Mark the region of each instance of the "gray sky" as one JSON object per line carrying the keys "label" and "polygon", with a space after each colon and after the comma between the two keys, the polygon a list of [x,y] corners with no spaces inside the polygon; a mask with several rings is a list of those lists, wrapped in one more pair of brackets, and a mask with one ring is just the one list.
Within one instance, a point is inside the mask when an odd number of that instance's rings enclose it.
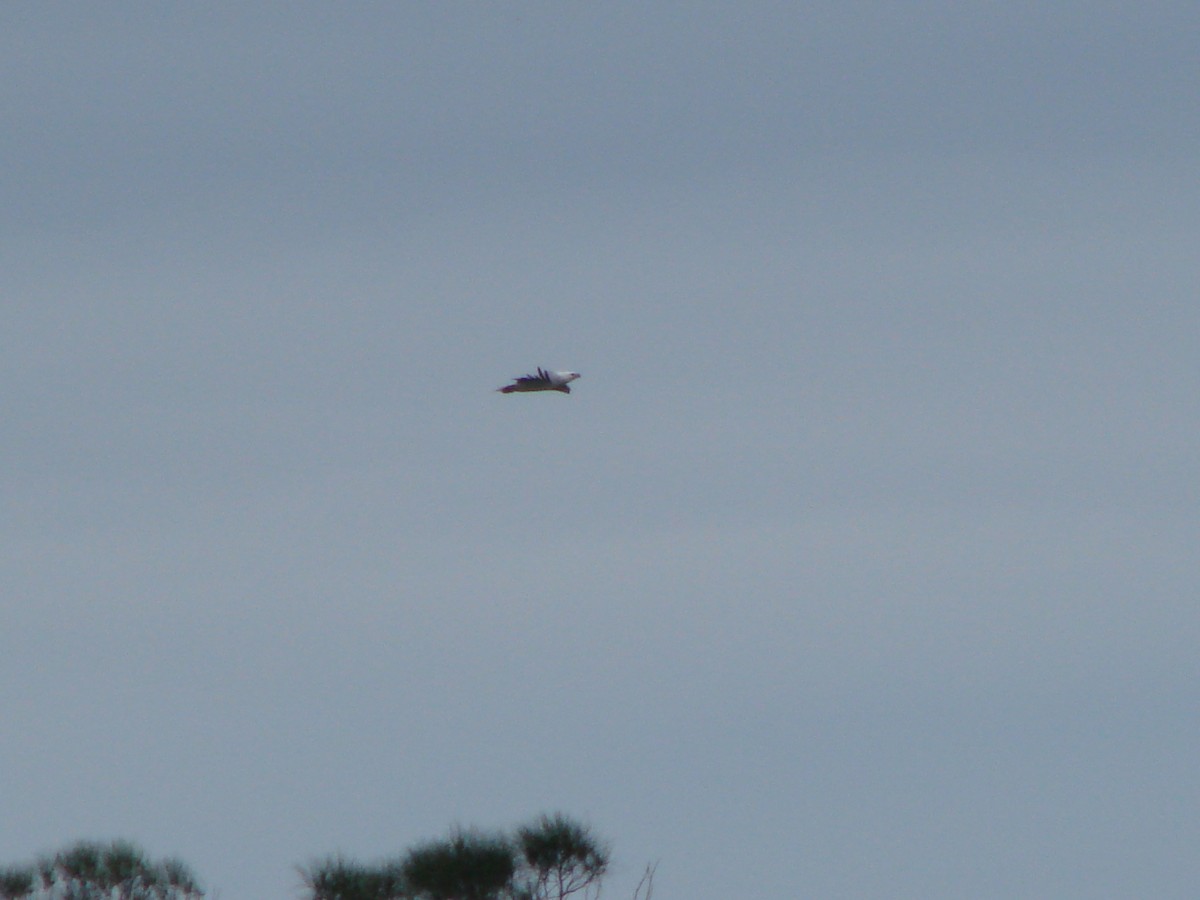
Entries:
{"label": "gray sky", "polygon": [[[370,861],[461,825],[503,827],[561,809],[613,840],[616,863],[606,895],[627,898],[644,863],[661,859],[655,897],[1191,897],[1200,878],[1200,700],[1197,491],[1200,190],[1196,168],[1199,7],[1191,3],[839,3],[480,4],[6,4],[0,11],[3,201],[0,205],[0,365],[3,369],[3,622],[0,633],[0,861],[15,862],[79,838],[126,837],[186,860],[222,900],[283,900],[299,890],[293,866],[336,851]],[[497,395],[492,389],[539,365],[583,372],[571,395]]]}

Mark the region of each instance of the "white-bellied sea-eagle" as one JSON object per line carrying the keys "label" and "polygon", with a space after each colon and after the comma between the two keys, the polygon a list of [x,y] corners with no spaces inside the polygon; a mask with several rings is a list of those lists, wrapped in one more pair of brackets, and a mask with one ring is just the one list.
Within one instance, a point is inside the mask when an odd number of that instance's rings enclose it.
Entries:
{"label": "white-bellied sea-eagle", "polygon": [[501,393],[548,391],[556,391],[569,394],[571,390],[569,386],[570,382],[580,377],[580,373],[567,371],[555,371],[545,370],[539,367],[536,375],[527,375],[515,378],[513,383],[497,389]]}

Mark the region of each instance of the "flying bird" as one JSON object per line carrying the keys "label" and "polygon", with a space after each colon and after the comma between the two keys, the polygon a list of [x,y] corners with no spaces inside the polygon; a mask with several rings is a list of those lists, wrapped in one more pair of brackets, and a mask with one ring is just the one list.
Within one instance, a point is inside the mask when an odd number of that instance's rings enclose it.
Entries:
{"label": "flying bird", "polygon": [[513,383],[497,389],[501,393],[548,391],[556,391],[569,394],[571,390],[568,384],[581,376],[576,372],[550,371],[538,367],[536,375],[527,375],[515,378]]}

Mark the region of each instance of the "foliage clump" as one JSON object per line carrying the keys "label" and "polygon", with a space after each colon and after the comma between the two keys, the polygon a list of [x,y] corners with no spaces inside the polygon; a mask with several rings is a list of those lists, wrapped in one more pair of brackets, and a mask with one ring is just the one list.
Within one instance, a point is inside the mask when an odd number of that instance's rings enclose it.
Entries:
{"label": "foliage clump", "polygon": [[558,813],[519,828],[511,834],[455,829],[448,837],[417,845],[398,859],[372,867],[334,858],[301,870],[310,900],[560,900],[583,890],[583,896],[596,897],[609,860],[609,851],[586,827]]}
{"label": "foliage clump", "polygon": [[188,867],[177,859],[167,859],[157,862],[148,859],[140,848],[126,841],[114,841],[107,844],[84,841],[72,845],[52,856],[43,857],[33,864],[13,866],[0,870],[0,900],[200,900],[204,894]]}

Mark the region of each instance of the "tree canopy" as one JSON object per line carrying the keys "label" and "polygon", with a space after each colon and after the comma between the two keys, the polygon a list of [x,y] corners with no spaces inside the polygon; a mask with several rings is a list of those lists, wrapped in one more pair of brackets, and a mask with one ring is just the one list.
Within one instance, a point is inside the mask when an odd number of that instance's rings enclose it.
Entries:
{"label": "tree canopy", "polygon": [[138,846],[124,840],[107,843],[81,841],[51,856],[44,856],[34,863],[7,867],[0,871],[0,897],[4,900],[198,900],[205,895],[188,867],[176,859],[152,862]]}
{"label": "tree canopy", "polygon": [[[334,856],[299,869],[306,888],[304,900],[567,900],[596,900],[610,861],[609,847],[585,826],[563,814],[546,815],[508,832],[455,828],[446,837],[417,844],[394,859],[371,865]],[[205,893],[188,867],[176,858],[153,861],[134,843],[81,841],[27,864],[0,866],[0,900],[203,900]],[[633,895],[633,900],[650,900],[654,870],[650,865]]]}
{"label": "tree canopy", "polygon": [[609,861],[609,849],[583,825],[560,814],[545,816],[510,833],[455,829],[448,837],[419,844],[395,860],[368,867],[338,858],[312,865],[301,873],[309,890],[308,900],[560,900],[581,891],[595,898]]}

